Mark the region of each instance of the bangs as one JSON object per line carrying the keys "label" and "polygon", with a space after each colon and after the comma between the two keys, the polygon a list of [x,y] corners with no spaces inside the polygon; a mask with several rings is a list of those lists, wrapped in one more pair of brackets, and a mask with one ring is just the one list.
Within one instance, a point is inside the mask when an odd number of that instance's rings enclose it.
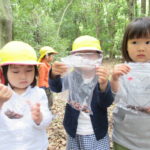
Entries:
{"label": "bangs", "polygon": [[128,29],[129,29],[128,32],[129,30],[128,35],[128,39],[133,39],[138,38],[136,39],[143,38],[150,38],[150,21],[144,22],[146,21],[140,20],[130,25]]}

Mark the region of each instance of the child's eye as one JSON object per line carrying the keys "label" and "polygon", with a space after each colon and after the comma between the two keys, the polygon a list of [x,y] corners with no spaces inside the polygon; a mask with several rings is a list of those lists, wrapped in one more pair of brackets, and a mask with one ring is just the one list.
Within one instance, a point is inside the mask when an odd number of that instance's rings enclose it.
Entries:
{"label": "child's eye", "polygon": [[32,70],[28,70],[25,72],[32,72]]}
{"label": "child's eye", "polygon": [[150,41],[146,41],[146,44],[150,44]]}
{"label": "child's eye", "polygon": [[137,44],[137,42],[135,41],[133,41],[132,44]]}
{"label": "child's eye", "polygon": [[18,71],[13,71],[13,73],[17,73],[16,74],[20,72]]}

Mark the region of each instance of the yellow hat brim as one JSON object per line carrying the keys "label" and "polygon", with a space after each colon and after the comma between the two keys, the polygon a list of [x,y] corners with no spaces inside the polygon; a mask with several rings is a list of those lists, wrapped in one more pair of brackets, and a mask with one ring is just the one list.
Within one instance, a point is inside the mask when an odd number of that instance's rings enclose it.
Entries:
{"label": "yellow hat brim", "polygon": [[47,52],[43,54],[39,57],[38,62],[40,62],[44,56],[48,53],[55,54],[59,53],[55,51],[50,51],[48,52]]}
{"label": "yellow hat brim", "polygon": [[11,61],[9,62],[5,62],[0,64],[0,66],[11,65],[11,64],[16,65],[38,65],[42,64],[42,63],[34,61],[18,61],[14,62],[16,61],[12,62]]}
{"label": "yellow hat brim", "polygon": [[81,48],[76,50],[72,50],[71,53],[72,54],[79,52],[89,51],[94,52],[103,53],[103,51],[101,50],[89,47],[83,47]]}

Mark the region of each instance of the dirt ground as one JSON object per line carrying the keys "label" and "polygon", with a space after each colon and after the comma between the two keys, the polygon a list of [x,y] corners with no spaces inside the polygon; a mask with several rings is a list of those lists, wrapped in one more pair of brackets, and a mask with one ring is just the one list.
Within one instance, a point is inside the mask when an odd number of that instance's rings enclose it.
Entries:
{"label": "dirt ground", "polygon": [[[54,116],[52,122],[47,130],[49,141],[49,149],[47,150],[65,150],[66,144],[66,133],[64,129],[62,124],[64,113],[65,106],[67,97],[67,92],[63,92],[65,93],[60,93],[58,94],[54,93],[54,103],[52,108],[52,112]],[[111,150],[112,148],[112,143],[111,139],[112,133],[112,110],[114,109],[114,105],[113,105],[108,109],[109,127],[110,145]],[[109,61],[107,60],[102,63],[110,70],[112,70],[114,65],[115,63],[116,65],[116,61]]]}

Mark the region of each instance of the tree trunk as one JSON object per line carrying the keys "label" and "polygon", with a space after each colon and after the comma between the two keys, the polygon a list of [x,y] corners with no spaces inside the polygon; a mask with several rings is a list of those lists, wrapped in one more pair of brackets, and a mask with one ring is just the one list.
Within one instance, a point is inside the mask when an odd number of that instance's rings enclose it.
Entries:
{"label": "tree trunk", "polygon": [[135,5],[134,0],[126,0],[127,2],[127,4],[129,8],[128,11],[129,9],[129,14],[128,12],[129,16],[129,19],[130,21],[133,20],[134,16],[134,3]]}
{"label": "tree trunk", "polygon": [[10,0],[0,0],[0,49],[6,42],[7,44],[7,42],[12,40],[12,12]]}
{"label": "tree trunk", "polygon": [[62,15],[61,18],[57,32],[57,38],[59,36],[60,28],[63,21],[63,20],[68,8],[71,6],[74,0],[70,0],[70,1],[67,6],[66,6]]}
{"label": "tree trunk", "polygon": [[[95,19],[96,33],[96,37],[100,37],[101,29],[101,15],[100,15],[102,7],[101,9],[99,2],[100,1],[96,1],[95,4]],[[96,4],[96,2],[97,2],[97,3]]]}
{"label": "tree trunk", "polygon": [[134,16],[137,17],[138,15],[138,9],[137,4],[137,0],[134,0]]}
{"label": "tree trunk", "polygon": [[146,0],[141,0],[141,14],[146,14]]}

